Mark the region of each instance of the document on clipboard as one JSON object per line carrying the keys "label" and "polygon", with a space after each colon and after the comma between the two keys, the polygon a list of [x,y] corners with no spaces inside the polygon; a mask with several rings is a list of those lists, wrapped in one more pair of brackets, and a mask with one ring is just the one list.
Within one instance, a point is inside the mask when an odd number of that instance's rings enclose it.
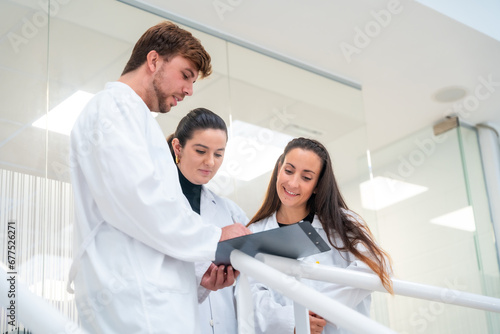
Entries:
{"label": "document on clipboard", "polygon": [[230,254],[232,250],[237,249],[253,257],[258,253],[263,253],[296,259],[327,251],[331,249],[311,225],[308,221],[285,226],[278,228],[255,233],[219,242],[216,252],[216,257],[214,263],[218,265],[222,264],[226,265],[230,264]]}

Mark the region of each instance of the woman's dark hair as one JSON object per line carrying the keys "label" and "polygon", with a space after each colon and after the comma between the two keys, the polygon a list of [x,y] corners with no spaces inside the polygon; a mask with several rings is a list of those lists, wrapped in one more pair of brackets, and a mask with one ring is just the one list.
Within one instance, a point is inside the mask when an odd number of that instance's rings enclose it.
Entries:
{"label": "woman's dark hair", "polygon": [[185,116],[180,121],[174,133],[170,135],[167,139],[173,158],[175,159],[175,154],[172,145],[173,138],[177,138],[182,148],[184,147],[187,141],[193,137],[194,132],[198,130],[217,129],[224,131],[226,134],[226,141],[227,139],[227,128],[225,122],[221,117],[209,110],[204,108],[197,108],[192,110]]}
{"label": "woman's dark hair", "polygon": [[[339,251],[348,251],[364,262],[378,275],[387,291],[393,292],[390,276],[391,268],[391,263],[389,255],[377,245],[369,229],[359,216],[349,209],[342,196],[336,182],[330,157],[325,147],[316,140],[304,138],[296,138],[288,143],[275,165],[263,204],[250,221],[247,226],[273,215],[279,208],[281,204],[277,191],[276,185],[278,173],[288,153],[295,148],[314,152],[321,160],[321,169],[316,188],[316,193],[311,195],[307,203],[309,212],[315,212],[319,219],[331,245]],[[362,253],[355,247],[360,243],[367,251]],[[336,244],[335,239],[336,234],[340,237],[342,244]]]}

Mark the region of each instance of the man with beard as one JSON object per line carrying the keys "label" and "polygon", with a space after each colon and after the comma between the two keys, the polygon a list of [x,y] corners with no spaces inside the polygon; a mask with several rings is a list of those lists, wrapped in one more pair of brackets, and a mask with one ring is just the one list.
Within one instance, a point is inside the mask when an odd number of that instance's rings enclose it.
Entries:
{"label": "man with beard", "polygon": [[[71,133],[71,174],[75,197],[75,259],[70,271],[69,290],[73,281],[79,317],[84,329],[91,333],[195,333],[197,329],[197,289],[193,261],[213,261],[218,241],[224,240],[249,233],[240,223],[222,228],[203,223],[199,215],[192,211],[180,187],[177,170],[162,131],[150,112],[166,113],[193,92],[193,85],[198,77],[205,77],[211,74],[211,59],[199,41],[188,32],[169,22],[163,22],[147,30],[136,44],[129,60],[119,80],[107,84],[104,90],[95,95],[81,113]],[[230,285],[234,282],[235,274],[224,275],[224,271],[217,270],[206,274],[214,290]]]}

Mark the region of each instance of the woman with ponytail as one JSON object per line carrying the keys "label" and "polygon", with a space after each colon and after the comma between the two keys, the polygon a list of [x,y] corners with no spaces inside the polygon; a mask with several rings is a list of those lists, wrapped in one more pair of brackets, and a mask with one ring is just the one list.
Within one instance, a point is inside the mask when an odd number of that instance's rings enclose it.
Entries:
{"label": "woman with ponytail", "polygon": [[[245,224],[249,221],[244,211],[231,200],[217,195],[205,186],[216,174],[223,161],[225,149],[228,137],[226,125],[223,119],[208,109],[202,108],[195,108],[182,118],[177,127],[175,133],[166,138],[178,170],[179,181],[184,195],[191,206],[192,210],[199,214],[204,222],[223,228],[238,223]],[[195,262],[195,270],[198,286],[199,313],[200,317],[199,326],[201,334],[230,334],[237,333],[237,328],[233,284],[238,274],[231,266],[216,266],[211,262]]]}

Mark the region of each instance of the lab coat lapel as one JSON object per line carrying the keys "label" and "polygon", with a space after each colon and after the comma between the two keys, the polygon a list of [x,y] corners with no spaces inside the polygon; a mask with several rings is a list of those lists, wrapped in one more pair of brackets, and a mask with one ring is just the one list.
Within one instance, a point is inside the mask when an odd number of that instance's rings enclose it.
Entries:
{"label": "lab coat lapel", "polygon": [[200,209],[202,218],[206,221],[211,222],[217,211],[217,202],[215,198],[210,191],[203,186],[202,188],[201,199],[201,207]]}

